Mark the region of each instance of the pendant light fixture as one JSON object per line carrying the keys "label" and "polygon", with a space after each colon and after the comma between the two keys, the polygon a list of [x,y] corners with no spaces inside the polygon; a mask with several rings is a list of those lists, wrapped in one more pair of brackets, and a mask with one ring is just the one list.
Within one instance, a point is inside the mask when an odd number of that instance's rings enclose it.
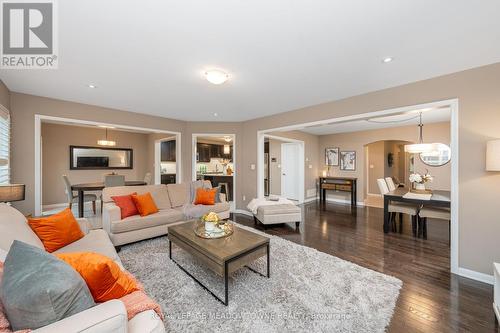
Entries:
{"label": "pendant light fixture", "polygon": [[105,131],[105,139],[103,140],[98,140],[97,143],[98,145],[103,146],[116,146],[116,142],[112,140],[108,140],[108,128],[106,128]]}
{"label": "pendant light fixture", "polygon": [[423,126],[424,126],[422,122],[422,112],[420,112],[419,119],[419,143],[415,144],[413,144],[405,145],[405,152],[411,153],[414,154],[418,154],[428,152],[435,150],[435,145],[431,143],[427,144],[423,142]]}

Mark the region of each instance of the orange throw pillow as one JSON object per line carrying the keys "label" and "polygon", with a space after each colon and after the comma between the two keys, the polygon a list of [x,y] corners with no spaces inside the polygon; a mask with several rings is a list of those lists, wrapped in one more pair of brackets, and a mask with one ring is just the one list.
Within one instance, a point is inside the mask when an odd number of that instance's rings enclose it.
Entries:
{"label": "orange throw pillow", "polygon": [[139,212],[132,198],[132,195],[136,195],[137,193],[135,192],[129,195],[117,196],[112,196],[111,198],[120,209],[121,213],[121,219],[123,219],[127,217],[139,214]]}
{"label": "orange throw pillow", "polygon": [[139,212],[140,216],[145,216],[156,213],[159,211],[150,193],[149,192],[141,195],[134,194],[136,195],[132,195],[132,199]]}
{"label": "orange throw pillow", "polygon": [[217,190],[217,188],[207,189],[202,188],[198,188],[196,194],[196,198],[194,204],[196,205],[200,204],[205,205],[214,205],[215,203],[215,198]]}
{"label": "orange throw pillow", "polygon": [[135,280],[125,272],[121,270],[117,263],[108,257],[100,254],[87,252],[81,252],[79,253],[71,253],[57,254],[56,256],[74,268],[82,277],[85,281],[95,301],[99,303],[114,299],[120,298],[135,291],[140,290],[138,285]]}
{"label": "orange throw pillow", "polygon": [[28,219],[28,223],[31,228],[41,240],[45,248],[49,253],[57,250],[84,237],[79,225],[70,209],[68,208],[59,213],[50,216],[38,218],[32,218]]}

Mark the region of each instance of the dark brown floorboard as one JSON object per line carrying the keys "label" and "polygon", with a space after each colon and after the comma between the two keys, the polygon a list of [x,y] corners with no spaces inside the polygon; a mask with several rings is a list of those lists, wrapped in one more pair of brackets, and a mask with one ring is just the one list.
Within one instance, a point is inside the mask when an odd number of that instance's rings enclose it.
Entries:
{"label": "dark brown floorboard", "polygon": [[[493,297],[493,288],[489,285],[455,275],[450,273],[450,256],[447,224],[438,220],[428,222],[428,239],[424,240],[412,237],[410,220],[404,220],[403,232],[384,234],[382,230],[383,218],[383,210],[379,208],[361,207],[351,210],[350,206],[328,203],[322,210],[318,202],[303,205],[305,221],[297,231],[292,224],[269,226],[258,225],[257,229],[321,251],[386,274],[394,276],[402,280],[403,284],[388,332],[499,332],[492,307]],[[245,225],[254,226],[253,218],[236,213],[232,220]]]}

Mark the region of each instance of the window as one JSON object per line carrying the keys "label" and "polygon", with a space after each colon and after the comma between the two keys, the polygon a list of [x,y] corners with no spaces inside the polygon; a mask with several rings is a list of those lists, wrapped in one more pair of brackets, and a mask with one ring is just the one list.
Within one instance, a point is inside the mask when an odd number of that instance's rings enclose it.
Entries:
{"label": "window", "polygon": [[10,118],[9,113],[5,110],[0,108],[0,184],[6,184],[10,183]]}

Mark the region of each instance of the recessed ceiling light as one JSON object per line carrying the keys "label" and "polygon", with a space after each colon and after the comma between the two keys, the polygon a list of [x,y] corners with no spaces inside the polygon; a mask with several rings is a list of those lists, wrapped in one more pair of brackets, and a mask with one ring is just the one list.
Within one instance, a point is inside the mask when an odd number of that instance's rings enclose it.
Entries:
{"label": "recessed ceiling light", "polygon": [[97,86],[93,84],[89,84],[87,85],[89,89],[90,88],[93,89],[97,87]]}
{"label": "recessed ceiling light", "polygon": [[218,113],[214,112],[216,113],[213,113],[213,116],[216,117],[218,116]]}
{"label": "recessed ceiling light", "polygon": [[216,69],[212,69],[205,72],[205,76],[208,81],[213,84],[218,85],[225,83],[229,78],[229,75],[225,72],[221,70]]}
{"label": "recessed ceiling light", "polygon": [[385,63],[389,63],[393,61],[393,58],[391,57],[387,57],[382,60],[384,64]]}

